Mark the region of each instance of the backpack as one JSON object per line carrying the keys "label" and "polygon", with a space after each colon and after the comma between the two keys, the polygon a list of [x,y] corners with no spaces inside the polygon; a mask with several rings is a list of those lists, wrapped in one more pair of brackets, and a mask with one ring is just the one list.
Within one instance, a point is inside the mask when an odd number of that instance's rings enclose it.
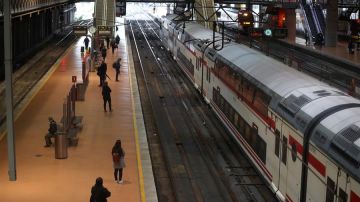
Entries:
{"label": "backpack", "polygon": [[115,163],[119,163],[120,161],[120,159],[121,157],[119,153],[113,153],[113,162]]}
{"label": "backpack", "polygon": [[116,62],[114,62],[112,66],[114,68],[116,68],[117,64],[116,66]]}

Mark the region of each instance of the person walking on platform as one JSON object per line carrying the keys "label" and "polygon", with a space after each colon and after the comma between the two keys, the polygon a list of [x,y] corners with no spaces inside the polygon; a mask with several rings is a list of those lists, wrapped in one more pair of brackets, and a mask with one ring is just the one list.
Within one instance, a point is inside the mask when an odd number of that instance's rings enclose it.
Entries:
{"label": "person walking on platform", "polygon": [[89,41],[88,37],[86,36],[85,40],[84,38],[85,49],[87,50],[88,49]]}
{"label": "person walking on platform", "polygon": [[53,118],[51,117],[48,118],[49,123],[49,127],[48,132],[45,136],[45,143],[46,141],[45,147],[50,147],[52,143],[51,140],[51,138],[55,137],[57,130],[57,124]]}
{"label": "person walking on platform", "polygon": [[103,46],[101,50],[100,48],[102,56],[104,61],[105,61],[105,59],[107,55],[107,49],[104,47]]}
{"label": "person walking on platform", "polygon": [[107,65],[103,60],[102,63],[98,68],[97,71],[97,75],[98,75],[100,79],[100,83],[99,86],[103,86],[105,80],[106,80]]}
{"label": "person walking on platform", "polygon": [[110,96],[111,91],[110,87],[109,87],[107,82],[105,81],[103,86],[102,89],[102,93],[104,104],[104,111],[107,112],[106,107],[106,103],[109,103],[109,108],[110,112],[112,111],[111,104],[111,94]]}
{"label": "person walking on platform", "polygon": [[109,49],[110,41],[109,35],[108,37],[107,35],[105,39],[106,41],[107,49]]}
{"label": "person walking on platform", "polygon": [[103,179],[100,177],[99,176],[96,180],[95,185],[92,187],[91,192],[90,202],[107,202],[107,198],[111,196],[111,192],[106,188],[103,185]]}
{"label": "person walking on platform", "polygon": [[124,159],[125,153],[121,145],[121,140],[116,140],[116,141],[112,149],[112,156],[113,160],[114,174],[115,182],[122,184],[123,182],[122,173],[123,175],[123,168],[125,167],[125,163]]}
{"label": "person walking on platform", "polygon": [[114,39],[112,40],[111,41],[112,54],[114,54],[114,51],[117,47],[117,45]]}
{"label": "person walking on platform", "polygon": [[119,73],[120,75],[120,71],[121,63],[120,65],[121,58],[120,58],[118,59],[117,60],[117,61],[113,63],[113,67],[116,71],[116,81],[119,81],[118,78]]}
{"label": "person walking on platform", "polygon": [[119,45],[120,39],[119,35],[116,35],[115,41],[118,46],[118,43]]}

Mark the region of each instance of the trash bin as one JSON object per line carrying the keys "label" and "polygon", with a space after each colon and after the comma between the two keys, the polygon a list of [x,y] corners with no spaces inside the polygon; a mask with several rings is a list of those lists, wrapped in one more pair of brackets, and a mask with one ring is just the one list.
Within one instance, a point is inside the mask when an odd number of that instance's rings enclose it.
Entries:
{"label": "trash bin", "polygon": [[66,159],[68,155],[67,150],[67,141],[66,134],[64,133],[60,133],[55,136],[55,158],[58,159]]}
{"label": "trash bin", "polygon": [[83,47],[85,46],[81,46],[81,53],[84,53],[85,48]]}

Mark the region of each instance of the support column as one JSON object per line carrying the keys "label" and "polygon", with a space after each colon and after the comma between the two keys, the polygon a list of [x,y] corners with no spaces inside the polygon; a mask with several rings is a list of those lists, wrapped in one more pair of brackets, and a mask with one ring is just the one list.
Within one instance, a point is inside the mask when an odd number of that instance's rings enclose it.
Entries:
{"label": "support column", "polygon": [[6,95],[5,93],[6,107],[6,116],[7,136],[8,158],[8,172],[10,181],[16,181],[16,167],[15,152],[14,135],[13,112],[13,101],[12,78],[12,31],[11,14],[10,7],[10,0],[4,0],[3,3],[3,9],[4,13],[3,17],[4,21],[4,50],[4,54],[5,76],[5,87]]}
{"label": "support column", "polygon": [[287,39],[292,42],[295,42],[296,38],[296,14],[295,9],[286,9],[286,15],[285,24],[288,30],[288,35]]}
{"label": "support column", "polygon": [[94,16],[96,20],[96,26],[106,25],[104,20],[106,17],[106,13],[105,8],[106,8],[105,6],[106,0],[95,0],[95,6],[94,10],[95,16]]}
{"label": "support column", "polygon": [[195,5],[194,3],[195,8],[198,13],[194,13],[197,20],[201,21],[203,22],[198,22],[211,30],[213,27],[213,23],[211,22],[204,22],[204,20],[215,21],[217,20],[214,7],[214,1],[212,0],[195,0]]}
{"label": "support column", "polygon": [[115,26],[115,0],[107,0],[107,10],[106,21],[107,19],[106,24],[108,26]]}
{"label": "support column", "polygon": [[325,38],[325,46],[332,47],[336,47],[337,43],[337,34],[338,14],[338,1],[336,0],[328,0],[326,9],[327,9],[326,19]]}

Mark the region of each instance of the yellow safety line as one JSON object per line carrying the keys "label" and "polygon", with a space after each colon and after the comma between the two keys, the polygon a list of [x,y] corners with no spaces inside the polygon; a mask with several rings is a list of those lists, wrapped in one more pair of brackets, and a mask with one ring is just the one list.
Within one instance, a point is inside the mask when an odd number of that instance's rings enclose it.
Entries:
{"label": "yellow safety line", "polygon": [[132,107],[133,113],[133,123],[135,135],[136,149],[138,169],[139,177],[140,191],[141,197],[141,201],[145,202],[146,200],[146,196],[144,187],[143,170],[141,160],[140,150],[139,141],[139,137],[137,127],[136,114],[134,101],[134,97],[132,85],[132,74],[131,70],[130,65],[128,65],[129,69],[129,78],[131,94]]}
{"label": "yellow safety line", "polygon": [[[19,111],[15,116],[15,118],[13,122],[15,123],[16,121],[25,110],[30,104],[34,98],[43,87],[48,81],[52,75],[58,67],[57,67],[64,56],[67,55],[70,50],[72,50],[69,48],[73,46],[70,46],[57,60],[52,66],[50,70],[45,75],[45,79],[40,79],[40,83],[39,81],[29,92],[34,91],[30,96],[30,97],[28,100]],[[2,133],[0,137],[0,141],[2,141],[5,136],[7,130],[5,126],[5,131]],[[13,114],[14,112],[16,110],[13,110]],[[56,66],[56,68],[53,67]]]}

